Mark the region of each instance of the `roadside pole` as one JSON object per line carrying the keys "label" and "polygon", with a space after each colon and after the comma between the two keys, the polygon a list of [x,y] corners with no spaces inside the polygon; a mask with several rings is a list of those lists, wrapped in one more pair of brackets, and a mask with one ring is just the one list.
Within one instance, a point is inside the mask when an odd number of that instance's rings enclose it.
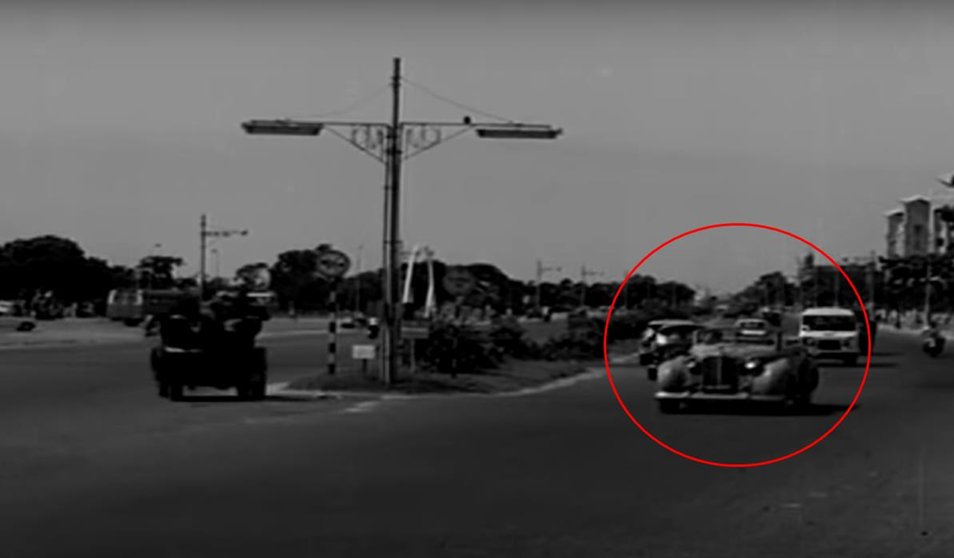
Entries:
{"label": "roadside pole", "polygon": [[342,277],[346,274],[351,264],[350,258],[346,254],[327,245],[322,245],[315,250],[317,257],[315,274],[329,282],[331,288],[329,299],[331,314],[331,319],[328,326],[329,335],[327,365],[328,375],[335,375],[336,371],[337,335],[339,316],[337,297],[338,286]]}
{"label": "roadside pole", "polygon": [[338,337],[337,332],[339,317],[337,298],[338,279],[333,279],[331,284],[330,301],[332,319],[329,323],[329,339],[327,369],[328,375],[334,376],[336,372],[336,358]]}

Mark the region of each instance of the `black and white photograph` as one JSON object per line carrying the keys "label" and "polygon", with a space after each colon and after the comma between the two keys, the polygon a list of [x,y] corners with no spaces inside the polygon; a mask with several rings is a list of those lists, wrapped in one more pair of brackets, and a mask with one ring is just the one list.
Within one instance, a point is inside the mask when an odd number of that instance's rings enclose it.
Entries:
{"label": "black and white photograph", "polygon": [[936,1],[568,0],[270,0],[0,0],[0,558],[406,557],[411,558],[948,558],[954,556],[954,360],[954,156],[954,4]]}

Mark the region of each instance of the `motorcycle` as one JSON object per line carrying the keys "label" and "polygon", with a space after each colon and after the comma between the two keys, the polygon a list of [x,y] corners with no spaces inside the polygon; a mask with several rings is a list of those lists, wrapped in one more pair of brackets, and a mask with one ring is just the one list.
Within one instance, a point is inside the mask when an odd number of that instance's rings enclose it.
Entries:
{"label": "motorcycle", "polygon": [[932,358],[938,357],[943,351],[946,339],[941,335],[929,335],[922,344],[923,351]]}

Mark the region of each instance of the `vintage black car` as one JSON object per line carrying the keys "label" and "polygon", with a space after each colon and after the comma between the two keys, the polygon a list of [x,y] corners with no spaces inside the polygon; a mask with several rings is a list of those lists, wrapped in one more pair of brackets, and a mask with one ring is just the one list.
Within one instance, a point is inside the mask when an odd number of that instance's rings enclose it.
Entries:
{"label": "vintage black car", "polygon": [[256,346],[256,338],[267,316],[253,306],[223,304],[208,314],[199,313],[192,302],[193,308],[180,309],[162,318],[160,329],[160,344],[151,350],[150,363],[160,396],[176,401],[182,399],[185,389],[193,390],[199,387],[211,387],[224,390],[234,388],[242,399],[257,400],[265,398],[267,381],[267,353],[265,348]]}
{"label": "vintage black car", "polygon": [[659,365],[655,398],[662,412],[675,412],[684,404],[696,401],[755,401],[772,402],[800,407],[808,405],[819,383],[818,367],[807,350],[794,339],[786,340],[780,333],[772,343],[757,343],[739,342],[720,330],[705,330],[696,332],[692,347]]}

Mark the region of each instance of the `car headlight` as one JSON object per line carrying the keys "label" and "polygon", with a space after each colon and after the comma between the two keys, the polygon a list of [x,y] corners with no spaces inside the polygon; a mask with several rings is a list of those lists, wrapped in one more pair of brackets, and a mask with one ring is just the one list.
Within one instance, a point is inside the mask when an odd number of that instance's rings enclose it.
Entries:
{"label": "car headlight", "polygon": [[744,367],[747,372],[754,374],[760,373],[764,365],[762,361],[758,359],[751,359],[745,362]]}

